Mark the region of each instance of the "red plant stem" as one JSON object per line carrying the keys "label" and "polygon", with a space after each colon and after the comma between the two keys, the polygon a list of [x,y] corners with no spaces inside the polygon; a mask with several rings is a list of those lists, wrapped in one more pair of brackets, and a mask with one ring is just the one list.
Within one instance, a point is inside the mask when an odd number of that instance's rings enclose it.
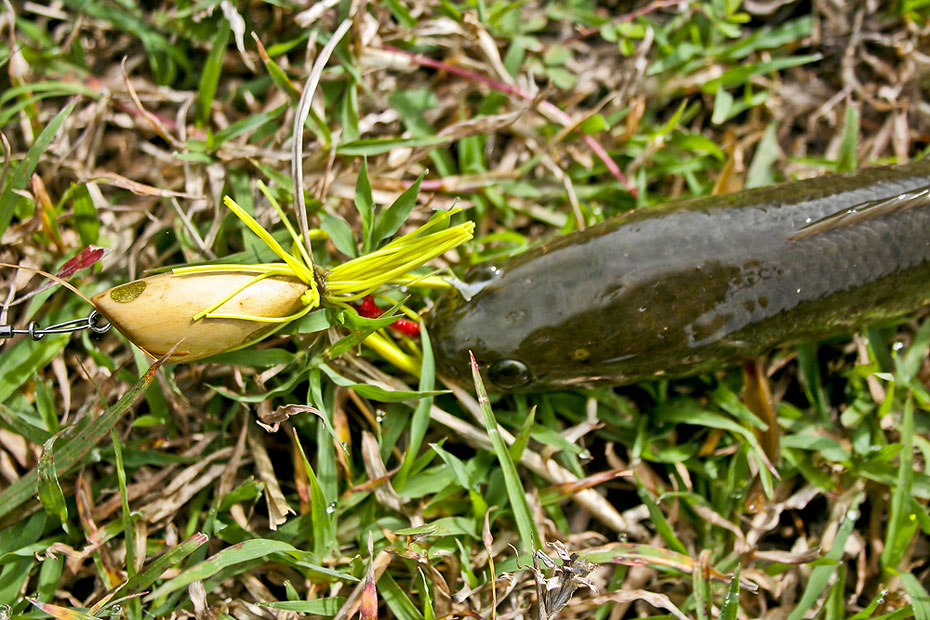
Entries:
{"label": "red plant stem", "polygon": [[[514,95],[529,101],[533,101],[534,97],[531,93],[512,85],[506,84],[468,70],[435,60],[423,55],[410,52],[385,44],[382,49],[407,56],[415,63],[451,73],[486,85],[493,89],[510,95]],[[637,195],[637,188],[628,181],[614,161],[600,144],[590,135],[580,134],[581,138],[594,153],[604,164],[607,169],[633,196]],[[539,111],[552,120],[564,126],[572,126],[576,124],[569,115],[549,101],[539,101],[538,106]]]}

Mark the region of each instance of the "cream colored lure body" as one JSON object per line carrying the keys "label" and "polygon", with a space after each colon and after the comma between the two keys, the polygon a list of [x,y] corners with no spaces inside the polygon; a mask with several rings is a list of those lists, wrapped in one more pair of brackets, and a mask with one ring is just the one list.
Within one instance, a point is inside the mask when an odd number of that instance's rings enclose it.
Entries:
{"label": "cream colored lure body", "polygon": [[245,287],[210,313],[218,315],[244,315],[254,317],[266,317],[270,321],[294,315],[306,306],[301,298],[308,290],[307,285],[297,278],[286,276],[274,276],[255,281],[255,273],[231,271],[180,274],[166,273],[144,278],[104,291],[93,298],[94,305],[121,333],[152,357],[161,357],[177,344],[177,348],[167,361],[173,363],[194,361],[216,354],[245,346],[263,337],[280,326],[280,322],[265,322],[245,319],[211,317],[194,319],[198,314],[229,296],[232,291]]}

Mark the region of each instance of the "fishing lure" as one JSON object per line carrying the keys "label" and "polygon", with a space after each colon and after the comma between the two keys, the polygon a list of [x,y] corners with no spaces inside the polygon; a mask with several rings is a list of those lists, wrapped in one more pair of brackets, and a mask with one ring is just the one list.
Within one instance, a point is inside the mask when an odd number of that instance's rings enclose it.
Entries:
{"label": "fishing lure", "polygon": [[[436,214],[423,226],[390,242],[380,249],[324,271],[315,267],[309,254],[278,204],[267,193],[297,248],[289,253],[256,221],[228,196],[224,203],[280,258],[281,262],[249,265],[219,264],[184,267],[124,284],[98,294],[92,300],[93,305],[117,330],[153,358],[172,352],[167,361],[175,363],[195,361],[218,353],[244,348],[268,336],[326,302],[336,306],[348,307],[349,303],[367,296],[383,285],[447,286],[444,280],[433,277],[413,277],[408,272],[471,238],[474,226],[473,221],[449,227],[449,220],[459,209]],[[371,344],[385,348],[385,339],[373,338]],[[393,360],[397,352],[386,351]]]}
{"label": "fishing lure", "polygon": [[305,309],[315,307],[306,301],[308,285],[296,277],[280,275],[257,279],[254,273],[242,271],[195,273],[164,273],[126,283],[92,297],[95,306],[123,335],[153,357],[159,357],[178,344],[168,361],[175,363],[192,361],[227,351],[244,347],[269,335],[287,323],[305,314]]}
{"label": "fishing lure", "polygon": [[912,312],[930,300],[930,161],[901,166],[867,169],[850,175],[832,175],[725,195],[682,200],[654,209],[642,209],[550,242],[506,262],[477,265],[465,278],[473,294],[468,300],[454,290],[439,298],[427,321],[439,370],[466,383],[470,372],[467,355],[472,350],[488,383],[500,391],[532,391],[597,384],[621,384],[700,373],[762,355],[781,343],[821,338]]}

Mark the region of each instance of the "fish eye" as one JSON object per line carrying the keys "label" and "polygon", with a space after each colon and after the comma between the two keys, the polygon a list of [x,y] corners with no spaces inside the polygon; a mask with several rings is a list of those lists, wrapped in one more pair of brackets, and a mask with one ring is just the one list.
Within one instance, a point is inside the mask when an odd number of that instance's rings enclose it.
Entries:
{"label": "fish eye", "polygon": [[528,367],[523,363],[517,360],[507,359],[503,359],[497,361],[492,364],[488,372],[489,379],[498,387],[505,390],[515,389],[523,386],[529,383],[532,377]]}

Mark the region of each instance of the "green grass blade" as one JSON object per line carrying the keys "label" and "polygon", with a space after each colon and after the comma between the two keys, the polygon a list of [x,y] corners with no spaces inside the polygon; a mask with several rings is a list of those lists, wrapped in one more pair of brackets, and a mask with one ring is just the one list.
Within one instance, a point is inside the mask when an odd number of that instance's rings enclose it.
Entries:
{"label": "green grass blade", "polygon": [[[36,396],[36,409],[38,410],[46,429],[53,433],[57,433],[61,428],[58,421],[58,413],[55,409],[55,397],[52,393],[52,389],[37,375],[35,376]],[[37,443],[46,443],[43,441]]]}
{"label": "green grass blade", "polygon": [[847,620],[866,620],[873,617],[875,610],[886,602],[888,594],[887,590],[881,589],[865,608],[853,615],[848,617]]}
{"label": "green grass blade", "polygon": [[97,210],[86,184],[76,185],[73,197],[74,225],[84,245],[93,245],[98,242],[99,236],[100,223]]}
{"label": "green grass blade", "polygon": [[416,607],[410,599],[405,591],[399,586],[390,573],[386,572],[380,577],[377,583],[378,590],[385,602],[398,620],[424,620],[424,616]]}
{"label": "green grass blade", "polygon": [[831,564],[816,566],[812,572],[802,595],[795,608],[786,620],[801,620],[814,606],[828,586],[838,564],[842,559],[845,546],[858,518],[858,507],[862,500],[861,493],[853,503],[839,527],[830,550],[825,557]]}
{"label": "green grass blade", "polygon": [[656,530],[671,550],[675,551],[684,555],[688,555],[687,548],[675,534],[673,529],[662,511],[654,500],[650,492],[645,487],[637,474],[636,479],[636,484],[637,492],[640,498],[647,507],[652,523]]}
{"label": "green grass blade", "polygon": [[[276,119],[284,113],[288,106],[285,104],[270,110],[252,115],[238,121],[219,131],[214,134],[212,141],[213,148],[217,148],[228,141],[236,138],[260,127]],[[236,198],[237,202],[242,205],[249,211],[249,209],[237,195]]]}
{"label": "green grass blade", "polygon": [[[274,84],[283,92],[296,104],[300,97],[300,93],[282,69],[270,56],[262,43],[254,32],[253,37],[256,43],[259,55]],[[312,113],[311,117],[316,117]]]}
{"label": "green grass blade", "polygon": [[918,521],[912,511],[911,504],[911,497],[914,475],[913,439],[914,435],[914,406],[912,394],[908,393],[905,400],[900,430],[900,440],[902,447],[899,457],[899,465],[888,518],[886,534],[881,555],[881,565],[887,571],[897,569],[902,562],[918,526]]}
{"label": "green grass blade", "polygon": [[339,112],[339,116],[343,131],[346,140],[356,140],[360,138],[360,133],[358,125],[359,117],[359,112],[358,89],[357,84],[353,81],[347,85],[345,92],[340,102]]}
{"label": "green grass blade", "polygon": [[[530,438],[533,432],[536,418],[536,406],[534,405],[527,414],[513,443],[509,449],[512,458],[514,462],[519,462],[523,454],[529,443]],[[570,444],[573,448],[577,448],[580,452],[581,448],[575,444]],[[564,440],[562,436],[553,432],[554,436]],[[550,428],[545,430],[551,431]]]}
{"label": "green grass blade", "polygon": [[158,557],[140,572],[132,577],[116,589],[111,596],[111,600],[117,599],[127,595],[140,593],[156,582],[167,569],[183,560],[207,542],[209,538],[203,533],[196,533]]}
{"label": "green grass blade", "polygon": [[135,527],[132,520],[126,487],[127,481],[123,458],[122,447],[115,429],[110,433],[114,451],[115,465],[123,515],[126,556],[126,568],[127,574],[131,579],[136,573],[136,546]]}
{"label": "green grass blade", "polygon": [[76,610],[48,603],[44,603],[30,597],[25,599],[46,613],[59,620],[99,620],[95,616]]}
{"label": "green grass blade", "polygon": [[[401,492],[416,460],[424,438],[429,427],[430,413],[434,400],[434,396],[427,396],[419,401],[410,422],[408,446],[401,466],[393,481],[396,489]],[[430,337],[424,323],[421,321],[420,326],[422,357],[421,373],[418,386],[418,392],[433,392],[435,385],[435,365]]]}
{"label": "green grass blade", "polygon": [[906,591],[911,600],[915,620],[930,620],[930,597],[924,586],[913,574],[909,573],[899,575]]}
{"label": "green grass blade", "polygon": [[261,603],[258,604],[263,607],[323,616],[332,616],[336,615],[345,602],[346,599],[342,597],[332,597],[307,601],[296,600],[292,601],[280,601]]}
{"label": "green grass blade", "polygon": [[739,608],[740,580],[740,567],[738,564],[730,582],[717,620],[737,620],[738,616]]}
{"label": "green grass blade", "polygon": [[26,188],[29,179],[35,170],[41,157],[54,139],[65,120],[69,117],[77,104],[75,99],[58,113],[44,128],[29,150],[24,158],[13,171],[10,179],[0,194],[0,235],[4,232],[11,221],[15,206],[22,198],[18,193]]}
{"label": "green grass blade", "polygon": [[692,591],[693,595],[696,620],[708,620],[712,593],[709,582],[704,575],[704,571],[699,569],[692,571]]}
{"label": "green grass blade", "polygon": [[335,533],[329,506],[329,500],[325,495],[317,477],[314,472],[299,441],[297,445],[309,480],[311,493],[311,511],[313,527],[313,542],[314,560],[318,562],[329,555],[335,543]]}
{"label": "green grass blade", "polygon": [[842,137],[837,163],[837,171],[842,172],[854,172],[858,167],[857,149],[859,142],[859,132],[860,128],[859,111],[855,105],[850,104],[846,107]]}
{"label": "green grass blade", "polygon": [[[742,426],[728,417],[706,409],[697,402],[698,401],[674,401],[663,405],[655,411],[660,419],[685,424],[692,424],[725,430],[739,437],[741,442],[749,446],[759,463],[765,463],[765,454],[755,434],[750,430]],[[759,467],[759,476],[767,496],[771,496],[773,486],[771,472],[765,467]],[[746,421],[757,425],[759,419],[747,414]],[[720,401],[721,406],[726,405],[725,401]],[[743,405],[739,404],[740,408],[746,410]]]}
{"label": "green grass blade", "polygon": [[378,247],[380,242],[393,236],[408,217],[416,202],[423,176],[422,175],[408,188],[386,209],[380,212],[376,220],[375,230],[373,234],[373,244]]}
{"label": "green grass blade", "polygon": [[[161,365],[162,361],[156,361],[149,369],[119,401],[82,429],[62,447],[55,454],[57,469],[61,474],[65,474],[80,463],[111,430],[122,417],[143,395],[155,376],[156,371]],[[38,480],[38,472],[34,469],[0,493],[0,518],[9,514],[33,496]]]}
{"label": "green grass blade", "polygon": [[409,148],[433,146],[448,143],[448,139],[438,136],[433,137],[411,138],[374,138],[342,143],[337,148],[337,153],[341,155],[370,156],[381,155],[400,148]]}
{"label": "green grass blade", "polygon": [[905,384],[911,381],[917,374],[924,362],[930,350],[930,322],[925,321],[918,330],[904,354],[895,358],[895,373],[898,383]]}
{"label": "green grass blade", "polygon": [[41,563],[36,591],[38,600],[47,602],[53,598],[57,589],[59,588],[60,581],[64,566],[64,557],[59,556],[54,558],[50,557],[46,557]]}
{"label": "green grass blade", "polygon": [[325,364],[320,364],[319,368],[337,385],[350,388],[357,392],[361,396],[382,402],[399,402],[413,400],[446,393],[445,391],[438,391],[434,390],[426,392],[422,391],[389,390],[373,385],[355,383],[339,375]]}
{"label": "green grass blade", "polygon": [[97,99],[101,98],[101,93],[82,83],[54,80],[45,80],[47,81],[35,82],[6,88],[0,96],[0,107],[15,98],[25,95],[30,95],[41,93],[46,97],[63,97],[75,95],[79,95],[90,98]]}
{"label": "green grass blade", "polygon": [[226,19],[222,19],[218,29],[209,55],[202,68],[195,110],[195,121],[198,127],[207,127],[210,121],[211,109],[222,72],[224,55],[227,47],[231,31],[229,23]]}
{"label": "green grass blade", "polygon": [[209,558],[186,570],[176,577],[163,584],[143,599],[148,602],[152,601],[185,587],[194,582],[208,579],[226,568],[249,562],[277,552],[297,551],[293,546],[285,542],[267,539],[253,539],[225,548]]}
{"label": "green grass blade", "polygon": [[747,173],[745,187],[750,188],[760,187],[773,184],[776,180],[773,169],[779,154],[779,148],[777,136],[777,122],[768,123],[762,138],[757,146]]}
{"label": "green grass blade", "polygon": [[36,444],[42,445],[50,438],[52,434],[29,421],[21,414],[13,411],[5,405],[0,404],[0,427],[15,433]]}
{"label": "green grass blade", "polygon": [[844,595],[847,571],[845,564],[840,564],[837,568],[837,579],[830,588],[826,599],[824,603],[824,620],[846,620]]}
{"label": "green grass blade", "polygon": [[338,216],[327,213],[322,213],[320,227],[327,232],[337,250],[350,258],[356,258],[358,255],[355,238],[351,227],[345,220]]}
{"label": "green grass blade", "polygon": [[367,158],[362,156],[362,163],[356,183],[355,194],[355,206],[359,213],[362,226],[363,249],[361,253],[366,254],[372,251],[372,237],[374,229],[374,205],[372,191],[368,174]]}
{"label": "green grass blade", "polygon": [[468,472],[466,465],[462,460],[443,449],[439,444],[430,444],[431,449],[433,450],[453,473],[458,484],[467,491],[472,492],[476,490],[476,486],[471,476]]}
{"label": "green grass blade", "polygon": [[524,489],[506,443],[503,439],[489,402],[488,396],[475,359],[471,356],[472,374],[480,408],[482,412],[486,430],[490,438],[504,477],[507,493],[520,536],[524,553],[531,554],[539,548],[537,543],[539,539],[535,523],[531,514]]}
{"label": "green grass blade", "polygon": [[37,493],[40,501],[47,513],[51,516],[57,518],[67,531],[68,513],[64,495],[57,476],[53,447],[58,436],[48,439],[45,443],[37,467],[38,476]]}
{"label": "green grass blade", "polygon": [[0,571],[0,601],[7,602],[12,602],[19,599],[24,587],[32,572],[37,561],[31,548],[40,539],[47,522],[46,512],[42,511],[31,516],[18,526],[15,531],[0,537],[0,548],[3,552],[0,557],[3,557],[3,565]]}
{"label": "green grass blade", "polygon": [[324,396],[324,387],[321,380],[322,376],[318,369],[313,369],[310,374],[310,392],[308,400],[316,408],[318,420],[316,431],[316,452],[317,465],[315,473],[324,497],[331,501],[338,497],[339,488],[338,481],[337,449],[345,456],[346,450],[339,435],[334,427],[333,406],[333,390],[328,390]]}

